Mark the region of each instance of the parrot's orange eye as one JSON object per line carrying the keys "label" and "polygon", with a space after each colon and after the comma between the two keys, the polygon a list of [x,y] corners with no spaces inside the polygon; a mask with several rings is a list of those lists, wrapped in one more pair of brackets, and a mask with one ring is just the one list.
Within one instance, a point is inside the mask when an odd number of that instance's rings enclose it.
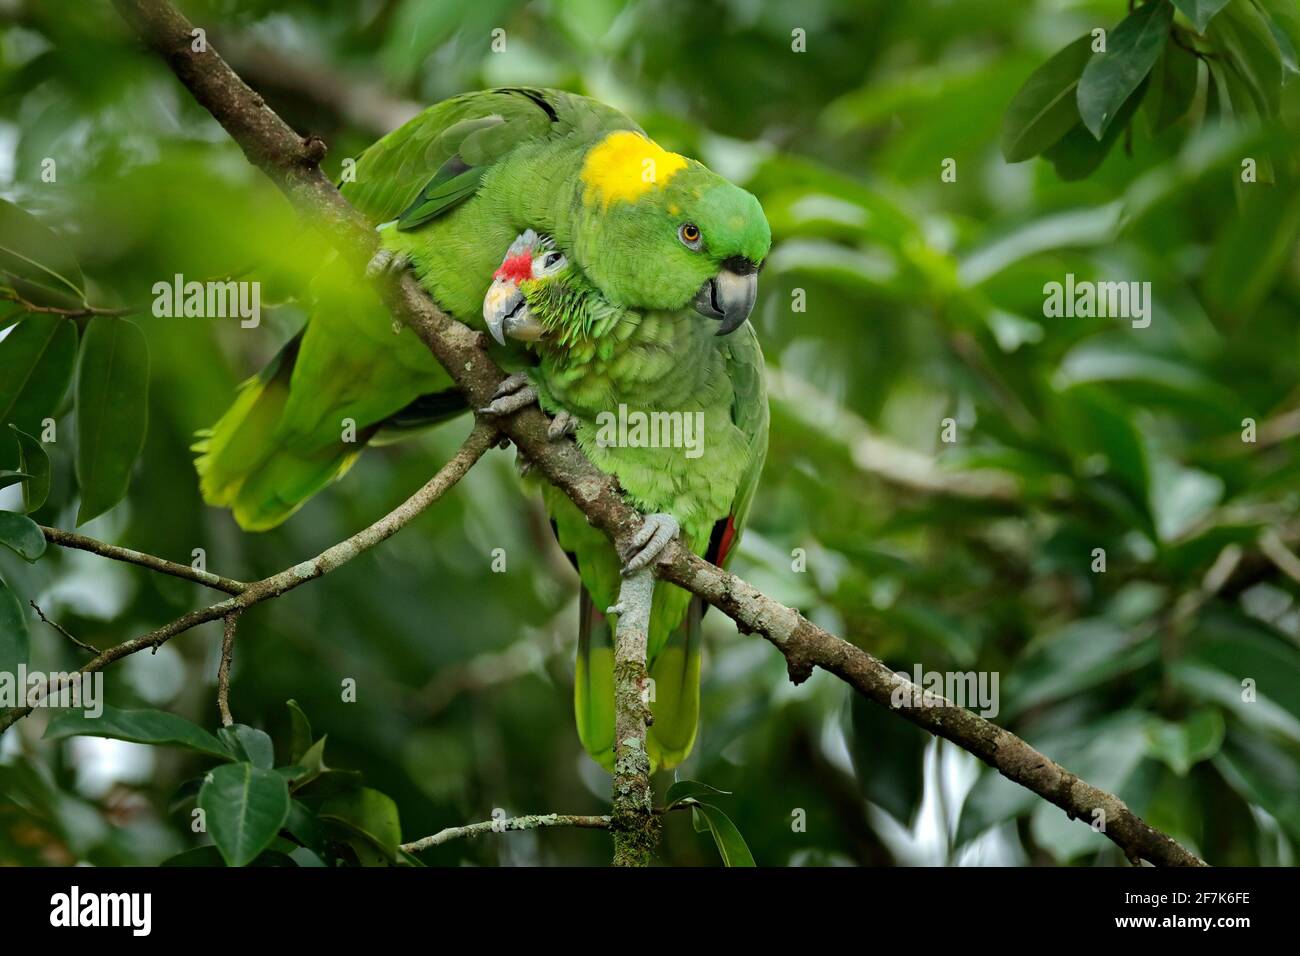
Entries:
{"label": "parrot's orange eye", "polygon": [[698,227],[692,223],[685,223],[679,229],[679,238],[684,244],[693,249],[698,249],[701,242],[701,233]]}

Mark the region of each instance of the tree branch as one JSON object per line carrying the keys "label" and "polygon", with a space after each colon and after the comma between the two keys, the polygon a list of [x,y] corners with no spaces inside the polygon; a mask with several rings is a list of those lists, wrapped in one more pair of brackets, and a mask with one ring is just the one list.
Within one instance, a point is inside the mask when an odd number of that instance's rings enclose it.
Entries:
{"label": "tree branch", "polygon": [[[258,166],[273,180],[299,209],[317,220],[343,256],[358,268],[373,255],[378,243],[372,227],[341,196],[317,166],[324,144],[296,134],[237,76],[209,45],[204,52],[192,51],[192,25],[165,0],[113,0],[117,9]],[[896,708],[902,717],[957,744],[1074,817],[1092,820],[1095,808],[1105,812],[1105,834],[1131,858],[1141,857],[1159,865],[1204,865],[1196,856],[1128,810],[1118,798],[1087,784],[1015,736],[964,709],[949,705]],[[737,621],[742,631],[761,634],[786,656],[790,675],[797,682],[806,679],[815,665],[834,673],[867,697],[887,707],[899,680],[881,661],[829,633],[730,574],[700,559],[675,540],[667,547],[656,574],[699,595]],[[548,441],[546,415],[530,406],[500,421],[501,431],[618,546],[627,545],[643,519],[619,496],[615,480],[595,469],[571,440]],[[416,332],[476,408],[485,405],[504,375],[484,350],[485,337],[450,318],[434,305],[409,271],[396,280],[380,277],[379,288],[392,313]]]}
{"label": "tree branch", "polygon": [[223,727],[231,726],[234,722],[229,703],[230,677],[239,610],[225,616],[223,620],[223,638],[221,659],[218,670],[217,687],[217,701]]}
{"label": "tree branch", "polygon": [[417,853],[432,847],[442,845],[456,839],[476,837],[490,832],[494,833],[528,830],[550,827],[571,827],[595,829],[610,829],[613,821],[609,816],[572,815],[551,813],[528,815],[501,820],[486,821],[442,830],[437,833],[400,846],[407,853]]}
{"label": "tree branch", "polygon": [[615,760],[613,782],[614,852],[613,863],[617,866],[649,866],[659,837],[658,821],[654,813],[649,759],[646,747],[647,728],[652,719],[646,696],[648,687],[647,648],[650,613],[655,580],[651,569],[645,568],[623,579],[617,604],[607,612],[618,615],[614,651]]}
{"label": "tree branch", "polygon": [[52,527],[40,526],[48,542],[62,547],[85,551],[115,560],[139,566],[204,585],[229,594],[238,594],[247,589],[247,584],[131,549],[109,544],[87,536]]}

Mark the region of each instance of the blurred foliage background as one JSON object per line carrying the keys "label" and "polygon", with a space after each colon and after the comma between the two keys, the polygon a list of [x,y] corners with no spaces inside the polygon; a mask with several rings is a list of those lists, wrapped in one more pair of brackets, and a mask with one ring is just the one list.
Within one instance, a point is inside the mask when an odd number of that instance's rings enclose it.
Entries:
{"label": "blurred foliage background", "polygon": [[[1300,525],[1296,517],[1300,422],[1296,154],[1300,82],[1282,84],[1277,116],[1205,116],[1205,72],[1188,114],[1158,132],[1153,110],[1140,110],[1095,173],[1068,183],[1042,158],[1008,165],[998,147],[1005,109],[1028,76],[1066,43],[1129,13],[1121,0],[811,0],[795,5],[742,0],[478,0],[190,0],[179,5],[291,125],[327,139],[329,172],[424,105],[472,88],[533,83],[584,92],[625,110],[664,146],[699,158],[760,196],[776,237],[754,318],[770,366],[773,422],[769,462],[735,571],[898,669],[998,672],[1002,723],[1216,864],[1293,864],[1300,835]],[[151,352],[147,439],[125,501],[79,530],[185,563],[202,547],[210,570],[249,581],[313,555],[391,509],[430,475],[469,428],[463,420],[413,442],[369,451],[354,470],[277,531],[252,537],[199,503],[189,444],[305,319],[292,298],[325,255],[320,243],[162,66],[138,49],[106,1],[0,1],[0,194],[52,227],[74,248],[95,305],[130,308],[171,276],[258,278],[267,304],[262,324],[135,315]],[[287,747],[291,697],[329,739],[329,765],[357,770],[399,806],[404,840],[505,812],[606,812],[610,781],[580,750],[570,708],[577,586],[536,504],[521,493],[510,453],[496,452],[412,528],[332,575],[245,614],[235,660],[231,709]],[[701,738],[682,774],[734,793],[721,799],[761,864],[1118,864],[1123,857],[1099,834],[881,709],[859,704],[827,673],[792,687],[779,654],[714,613],[708,617]],[[40,711],[0,738],[0,863],[152,864],[198,843],[176,792],[206,764],[181,751],[93,739],[43,740]],[[85,554],[52,551],[36,564],[0,554],[4,579],[78,637],[103,648],[163,623],[212,596],[195,586]],[[107,700],[118,707],[161,707],[214,729],[220,627],[211,624],[106,671]],[[553,830],[457,842],[423,854],[430,864],[606,863],[606,833]],[[1043,317],[1043,285],[1066,277],[1151,282],[1154,316],[1146,329],[1119,319]],[[77,518],[69,415],[50,450],[54,488],[37,520],[70,529]],[[663,863],[716,865],[715,849],[679,813],[667,819]],[[32,617],[32,666],[58,671],[81,663],[82,652]],[[1242,156],[1270,155],[1272,182],[1240,183]],[[506,549],[506,572],[490,571],[494,548]],[[343,679],[357,680],[356,703],[341,700]],[[491,52],[492,29],[505,29],[506,51]],[[57,181],[41,179],[45,158],[57,160]]]}

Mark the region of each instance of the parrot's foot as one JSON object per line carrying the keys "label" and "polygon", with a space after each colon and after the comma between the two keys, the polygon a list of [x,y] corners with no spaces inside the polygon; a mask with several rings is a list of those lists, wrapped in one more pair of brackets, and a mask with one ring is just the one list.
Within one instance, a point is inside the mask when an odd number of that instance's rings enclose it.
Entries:
{"label": "parrot's foot", "polygon": [[561,409],[551,422],[548,428],[548,439],[552,441],[558,440],[566,436],[576,433],[579,423],[579,419],[566,410]]}
{"label": "parrot's foot", "polygon": [[376,278],[385,274],[395,274],[408,267],[411,261],[408,255],[403,252],[396,252],[382,247],[369,261],[365,270],[367,278]]}
{"label": "parrot's foot", "polygon": [[671,515],[666,513],[655,513],[646,516],[642,525],[631,540],[622,572],[626,577],[650,565],[658,559],[671,540],[677,536],[680,530],[679,522]]}
{"label": "parrot's foot", "polygon": [[537,401],[538,395],[525,372],[519,372],[509,376],[503,380],[494,395],[493,401],[478,411],[482,414],[497,416],[509,414]]}

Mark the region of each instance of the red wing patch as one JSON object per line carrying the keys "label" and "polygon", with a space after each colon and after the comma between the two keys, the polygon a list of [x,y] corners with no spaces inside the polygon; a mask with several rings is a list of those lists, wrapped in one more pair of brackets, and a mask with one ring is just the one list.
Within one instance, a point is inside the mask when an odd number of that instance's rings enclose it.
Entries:
{"label": "red wing patch", "polygon": [[720,567],[724,565],[735,538],[735,525],[733,516],[729,516],[724,520],[716,521],[711,537],[710,545],[705,558]]}

